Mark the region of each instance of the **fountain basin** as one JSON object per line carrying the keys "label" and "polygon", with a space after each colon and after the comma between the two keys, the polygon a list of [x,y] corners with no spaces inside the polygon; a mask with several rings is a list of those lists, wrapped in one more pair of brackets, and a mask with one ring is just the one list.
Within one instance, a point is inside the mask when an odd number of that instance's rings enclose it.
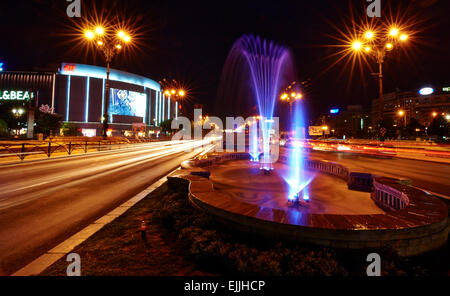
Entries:
{"label": "fountain basin", "polygon": [[[346,210],[358,209],[359,213],[343,212],[343,208],[332,210],[331,206],[326,209],[319,207],[320,203],[332,204],[333,197],[314,198],[314,189],[310,190],[311,197],[310,206],[317,200],[317,206],[290,208],[287,204],[261,200],[261,195],[244,194],[247,190],[244,185],[249,182],[242,178],[236,178],[242,182],[243,193],[239,193],[236,188],[225,187],[221,188],[220,177],[215,176],[214,171],[216,166],[224,165],[238,168],[243,164],[241,160],[250,157],[242,153],[225,153],[218,156],[214,156],[208,161],[190,162],[186,169],[178,171],[168,178],[172,182],[183,179],[189,181],[189,197],[192,204],[214,216],[218,221],[240,231],[259,235],[271,239],[297,241],[338,248],[363,249],[374,249],[390,246],[401,256],[410,256],[420,254],[441,247],[447,243],[449,228],[447,206],[441,201],[413,187],[397,183],[393,178],[376,177],[376,186],[382,185],[401,192],[410,200],[405,207],[394,211],[391,207],[375,208],[384,201],[376,197],[373,192],[369,195],[376,205],[367,203],[369,207],[363,210],[357,206],[360,202],[354,204]],[[253,179],[264,186],[271,187],[266,176],[260,175]],[[211,172],[210,179],[190,174],[199,170]],[[338,175],[345,171],[345,167],[332,168]],[[324,162],[316,167],[330,167],[329,163]],[[242,170],[244,174],[250,174],[251,168]],[[275,174],[269,178],[277,178]],[[282,171],[282,164],[274,164],[280,166]],[[233,168],[228,173],[233,174]],[[317,180],[321,178],[319,173]]]}

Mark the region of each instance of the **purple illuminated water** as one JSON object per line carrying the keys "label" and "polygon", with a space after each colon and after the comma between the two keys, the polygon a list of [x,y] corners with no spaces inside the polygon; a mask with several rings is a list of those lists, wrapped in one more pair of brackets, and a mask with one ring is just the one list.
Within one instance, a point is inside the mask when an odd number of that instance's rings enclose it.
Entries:
{"label": "purple illuminated water", "polygon": [[[271,169],[270,147],[273,119],[277,110],[276,103],[282,90],[290,83],[296,79],[295,70],[292,54],[288,48],[252,35],[244,35],[235,42],[228,55],[223,71],[218,96],[218,104],[215,109],[224,115],[234,117],[241,116],[245,118],[256,114],[264,117],[259,123],[260,130],[257,132],[250,127],[249,151],[254,161],[258,160],[266,169],[269,162]],[[302,192],[302,198],[309,199],[307,186],[313,178],[306,178],[303,163],[303,147],[296,146],[288,152],[289,170],[283,178],[289,186],[288,200]],[[297,131],[296,136],[298,140],[304,140],[305,123],[302,103],[295,103],[293,118],[289,118],[289,129]],[[260,161],[260,154],[264,155]]]}
{"label": "purple illuminated water", "polygon": [[255,159],[261,152],[264,160],[269,160],[270,140],[276,103],[280,91],[286,87],[287,83],[295,79],[294,63],[290,50],[286,47],[253,35],[244,35],[235,42],[228,55],[223,71],[218,100],[220,112],[233,117],[240,116],[247,117],[253,115],[261,115],[264,119],[260,123],[259,140],[255,139],[258,133],[252,133],[250,141],[250,152]]}

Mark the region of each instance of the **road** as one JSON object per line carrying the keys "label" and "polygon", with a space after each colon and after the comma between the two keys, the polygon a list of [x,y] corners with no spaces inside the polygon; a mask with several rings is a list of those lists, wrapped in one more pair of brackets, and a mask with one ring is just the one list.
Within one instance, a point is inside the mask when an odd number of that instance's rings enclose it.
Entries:
{"label": "road", "polygon": [[96,153],[73,157],[20,164],[1,166],[0,174],[0,275],[11,274],[113,209],[146,188],[161,177],[178,167],[183,160],[190,158],[204,150],[200,147],[190,152],[185,151],[188,146],[199,145],[200,141],[190,142],[169,142],[165,146],[162,142],[139,145],[129,149]]}
{"label": "road", "polygon": [[312,159],[322,159],[331,161],[335,161],[347,166],[353,170],[359,172],[376,174],[391,177],[398,177],[412,180],[412,185],[416,187],[424,189],[440,195],[450,196],[450,166],[449,164],[407,159],[393,158],[384,158],[376,156],[356,155],[356,154],[332,152],[314,152],[309,154]]}

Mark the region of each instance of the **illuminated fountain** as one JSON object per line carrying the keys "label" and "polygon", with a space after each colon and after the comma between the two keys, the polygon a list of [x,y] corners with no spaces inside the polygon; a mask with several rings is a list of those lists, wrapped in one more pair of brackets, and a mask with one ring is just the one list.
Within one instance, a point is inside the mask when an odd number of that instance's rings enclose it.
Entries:
{"label": "illuminated fountain", "polygon": [[[277,99],[280,90],[295,79],[292,59],[288,49],[253,36],[243,36],[235,42],[225,65],[216,107],[221,113],[234,118],[238,115],[247,118],[246,124],[240,123],[228,130],[227,137],[233,132],[241,136],[245,125],[249,125],[248,152],[244,149],[230,153],[211,153],[207,159],[192,159],[181,165],[185,169],[175,172],[172,180],[179,178],[189,181],[189,201],[199,208],[209,213],[228,226],[267,238],[310,243],[327,247],[365,249],[394,246],[401,256],[416,255],[445,245],[448,240],[448,209],[444,203],[426,193],[405,184],[405,180],[401,180],[355,171],[343,164],[306,157],[304,145],[306,125],[304,102],[300,100],[290,106],[294,107],[288,128],[294,135],[290,147],[283,149],[278,162],[271,158],[277,138],[272,138],[272,129],[276,130]],[[269,173],[273,167],[277,169],[268,176],[261,176],[260,169]],[[428,246],[423,246],[424,228],[429,242]],[[423,215],[425,207],[430,215]]]}
{"label": "illuminated fountain", "polygon": [[[269,41],[250,35],[244,35],[235,42],[227,58],[223,72],[221,89],[219,91],[219,97],[222,93],[226,98],[222,102],[227,102],[228,106],[234,106],[229,102],[229,98],[236,100],[240,106],[250,97],[257,107],[257,111],[259,115],[259,126],[260,132],[254,131],[255,124],[250,129],[249,152],[253,161],[259,161],[261,169],[267,172],[273,169],[273,159],[271,151],[271,140],[275,135],[273,134],[274,126],[274,116],[275,104],[280,90],[287,82],[292,80],[294,76],[294,71],[292,55],[286,47],[278,45],[273,42]],[[233,111],[240,112],[239,107]],[[230,90],[235,92],[230,95]]]}
{"label": "illuminated fountain", "polygon": [[302,204],[302,201],[308,203],[310,199],[310,195],[308,191],[308,186],[316,175],[309,175],[305,174],[304,159],[303,153],[304,151],[303,145],[305,138],[305,123],[302,102],[302,100],[295,105],[294,114],[291,124],[295,139],[293,143],[291,151],[289,151],[288,162],[288,172],[283,177],[289,186],[288,201],[297,204]]}

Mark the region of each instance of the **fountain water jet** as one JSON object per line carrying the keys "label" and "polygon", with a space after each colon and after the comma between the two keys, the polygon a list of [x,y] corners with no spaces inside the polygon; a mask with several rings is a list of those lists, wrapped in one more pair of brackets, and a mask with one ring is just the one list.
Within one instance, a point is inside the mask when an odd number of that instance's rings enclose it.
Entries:
{"label": "fountain water jet", "polygon": [[[242,106],[243,102],[248,101],[248,97],[253,97],[255,100],[257,111],[262,118],[259,122],[260,131],[259,136],[254,133],[250,136],[250,153],[253,160],[259,159],[259,155],[263,154],[260,160],[262,168],[272,169],[272,163],[270,141],[273,128],[275,105],[280,89],[289,81],[295,78],[293,62],[292,56],[288,48],[278,45],[273,42],[265,40],[253,35],[244,35],[235,42],[227,58],[223,71],[221,85],[219,91],[219,101],[226,102],[228,107],[237,107],[236,105]],[[229,98],[233,98],[236,102],[230,102]],[[259,139],[262,139],[262,145],[259,144]],[[239,111],[240,107],[234,110]]]}

